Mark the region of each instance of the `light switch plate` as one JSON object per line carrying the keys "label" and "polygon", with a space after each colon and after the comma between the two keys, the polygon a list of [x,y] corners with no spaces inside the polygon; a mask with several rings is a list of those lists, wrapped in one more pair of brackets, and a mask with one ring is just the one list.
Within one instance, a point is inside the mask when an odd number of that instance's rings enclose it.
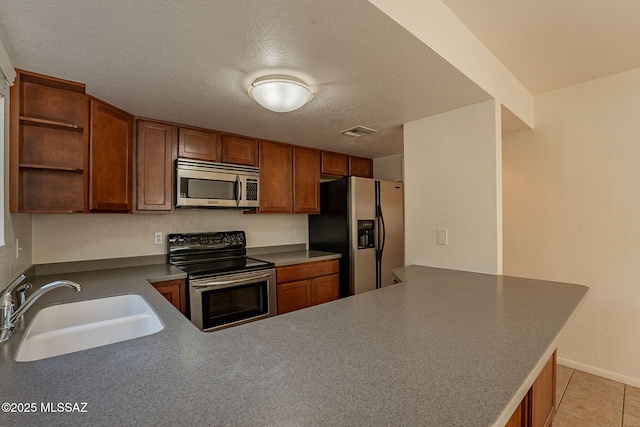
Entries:
{"label": "light switch plate", "polygon": [[437,229],[437,244],[440,245],[447,245],[448,243],[448,233],[447,229]]}

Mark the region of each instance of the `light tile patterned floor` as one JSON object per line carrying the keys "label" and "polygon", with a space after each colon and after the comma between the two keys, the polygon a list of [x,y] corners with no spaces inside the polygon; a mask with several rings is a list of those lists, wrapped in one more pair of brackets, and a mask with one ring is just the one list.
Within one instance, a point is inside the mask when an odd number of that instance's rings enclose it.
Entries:
{"label": "light tile patterned floor", "polygon": [[557,365],[557,395],[558,410],[553,422],[553,427],[640,427],[640,389],[614,381],[563,366]]}

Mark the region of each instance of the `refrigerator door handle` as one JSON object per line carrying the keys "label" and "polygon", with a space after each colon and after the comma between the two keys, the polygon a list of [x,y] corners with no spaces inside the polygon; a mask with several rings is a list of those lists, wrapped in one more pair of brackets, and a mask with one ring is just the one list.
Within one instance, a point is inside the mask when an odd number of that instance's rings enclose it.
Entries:
{"label": "refrigerator door handle", "polygon": [[386,230],[384,218],[381,206],[379,209],[379,216],[381,224],[381,231],[382,239],[382,243],[380,247],[380,257],[382,260],[382,253],[383,255],[386,239]]}
{"label": "refrigerator door handle", "polygon": [[376,288],[382,288],[382,257],[385,243],[386,233],[383,214],[381,204],[381,195],[380,182],[376,180],[375,185],[376,213],[376,225],[377,229],[376,242]]}

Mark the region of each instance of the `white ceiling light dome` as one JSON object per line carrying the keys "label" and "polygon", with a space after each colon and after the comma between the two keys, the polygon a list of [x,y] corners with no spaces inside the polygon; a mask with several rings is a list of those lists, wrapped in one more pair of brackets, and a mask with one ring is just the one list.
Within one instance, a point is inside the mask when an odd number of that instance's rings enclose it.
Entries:
{"label": "white ceiling light dome", "polygon": [[252,83],[248,90],[249,96],[265,108],[275,112],[289,112],[300,108],[307,103],[314,97],[315,93],[306,83],[299,79],[285,75],[269,75],[257,79]]}

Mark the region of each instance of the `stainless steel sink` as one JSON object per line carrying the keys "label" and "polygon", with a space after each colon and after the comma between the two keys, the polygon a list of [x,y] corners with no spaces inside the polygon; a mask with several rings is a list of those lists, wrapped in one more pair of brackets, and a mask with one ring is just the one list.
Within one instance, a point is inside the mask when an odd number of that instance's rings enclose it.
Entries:
{"label": "stainless steel sink", "polygon": [[20,362],[33,361],[74,352],[150,335],[158,332],[164,328],[164,324],[145,300],[138,294],[129,294],[76,302],[47,307],[39,311],[29,326],[19,346],[15,360]]}

